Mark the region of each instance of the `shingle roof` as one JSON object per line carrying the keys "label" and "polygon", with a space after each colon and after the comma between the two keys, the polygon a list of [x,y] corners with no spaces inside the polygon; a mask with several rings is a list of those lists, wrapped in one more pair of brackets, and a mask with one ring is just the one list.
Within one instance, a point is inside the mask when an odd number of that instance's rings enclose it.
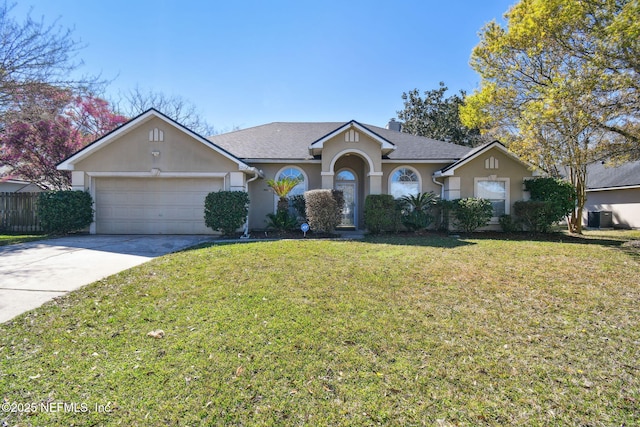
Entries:
{"label": "shingle roof", "polygon": [[640,161],[629,162],[613,167],[608,166],[602,162],[593,163],[587,166],[587,189],[609,188],[614,187],[633,186],[640,185]]}
{"label": "shingle roof", "polygon": [[[311,144],[349,122],[275,122],[269,124],[209,137],[211,141],[238,157],[242,159],[280,159],[301,160],[310,158],[309,148]],[[362,124],[368,129],[394,144],[398,148],[389,154],[388,159],[427,160],[449,160],[461,158],[470,151],[469,147],[412,135],[375,126]]]}

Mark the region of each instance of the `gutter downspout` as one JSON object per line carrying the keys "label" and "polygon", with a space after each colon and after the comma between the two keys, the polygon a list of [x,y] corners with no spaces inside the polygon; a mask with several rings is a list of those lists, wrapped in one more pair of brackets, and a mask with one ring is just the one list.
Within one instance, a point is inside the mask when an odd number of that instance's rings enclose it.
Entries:
{"label": "gutter downspout", "polygon": [[[436,184],[440,186],[440,200],[443,200],[444,198],[444,184],[438,181],[437,182],[437,178],[434,173],[432,176],[432,181]],[[443,219],[443,214],[444,213],[440,212],[441,218],[440,217],[440,221],[442,224],[444,217]]]}
{"label": "gutter downspout", "polygon": [[[248,194],[249,190],[249,183],[254,181],[264,176],[263,172],[254,167],[249,169],[255,174],[252,178],[246,181],[245,186],[245,190]],[[250,203],[245,223],[244,232],[240,239],[249,239],[249,225]]]}
{"label": "gutter downspout", "polygon": [[443,199],[444,197],[444,184],[436,180],[438,178],[434,175],[432,175],[432,181],[436,184],[440,186],[440,198]]}

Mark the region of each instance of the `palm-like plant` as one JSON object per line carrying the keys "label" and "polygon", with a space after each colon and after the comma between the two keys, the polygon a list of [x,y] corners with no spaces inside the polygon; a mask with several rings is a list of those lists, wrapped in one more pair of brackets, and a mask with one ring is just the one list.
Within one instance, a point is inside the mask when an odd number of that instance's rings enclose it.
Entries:
{"label": "palm-like plant", "polygon": [[437,201],[437,196],[432,192],[426,192],[420,194],[403,196],[401,199],[405,204],[409,208],[414,211],[426,211],[430,209]]}
{"label": "palm-like plant", "polygon": [[288,211],[289,204],[287,196],[301,181],[300,179],[291,177],[286,177],[276,180],[271,179],[266,182],[267,184],[274,192],[279,198],[277,208],[277,212],[284,212]]}
{"label": "palm-like plant", "polygon": [[418,231],[427,228],[433,220],[433,216],[430,211],[432,207],[436,204],[438,198],[432,191],[414,195],[407,195],[400,198],[401,203],[403,203],[405,208],[403,211],[402,222],[409,230]]}

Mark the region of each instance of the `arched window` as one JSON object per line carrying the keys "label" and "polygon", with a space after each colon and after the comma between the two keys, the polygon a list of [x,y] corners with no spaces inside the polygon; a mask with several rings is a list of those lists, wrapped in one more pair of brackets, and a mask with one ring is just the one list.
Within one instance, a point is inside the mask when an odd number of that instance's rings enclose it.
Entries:
{"label": "arched window", "polygon": [[356,179],[354,173],[348,170],[341,170],[336,176],[336,181],[355,181]]}
{"label": "arched window", "polygon": [[397,169],[391,174],[389,186],[389,193],[395,198],[399,198],[406,195],[413,194],[415,195],[420,193],[420,178],[418,172],[411,168],[404,166]]}
{"label": "arched window", "polygon": [[276,176],[276,180],[280,180],[284,178],[295,178],[301,181],[295,188],[287,195],[290,197],[296,195],[302,195],[307,189],[307,183],[305,178],[305,174],[299,168],[293,167],[288,167],[281,170]]}

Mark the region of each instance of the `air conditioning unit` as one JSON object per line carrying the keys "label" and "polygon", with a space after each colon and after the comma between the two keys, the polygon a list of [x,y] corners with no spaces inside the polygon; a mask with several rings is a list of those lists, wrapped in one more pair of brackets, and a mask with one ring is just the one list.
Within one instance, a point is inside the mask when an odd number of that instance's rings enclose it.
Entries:
{"label": "air conditioning unit", "polygon": [[592,211],[588,213],[588,228],[612,228],[613,226],[612,215],[612,211]]}

